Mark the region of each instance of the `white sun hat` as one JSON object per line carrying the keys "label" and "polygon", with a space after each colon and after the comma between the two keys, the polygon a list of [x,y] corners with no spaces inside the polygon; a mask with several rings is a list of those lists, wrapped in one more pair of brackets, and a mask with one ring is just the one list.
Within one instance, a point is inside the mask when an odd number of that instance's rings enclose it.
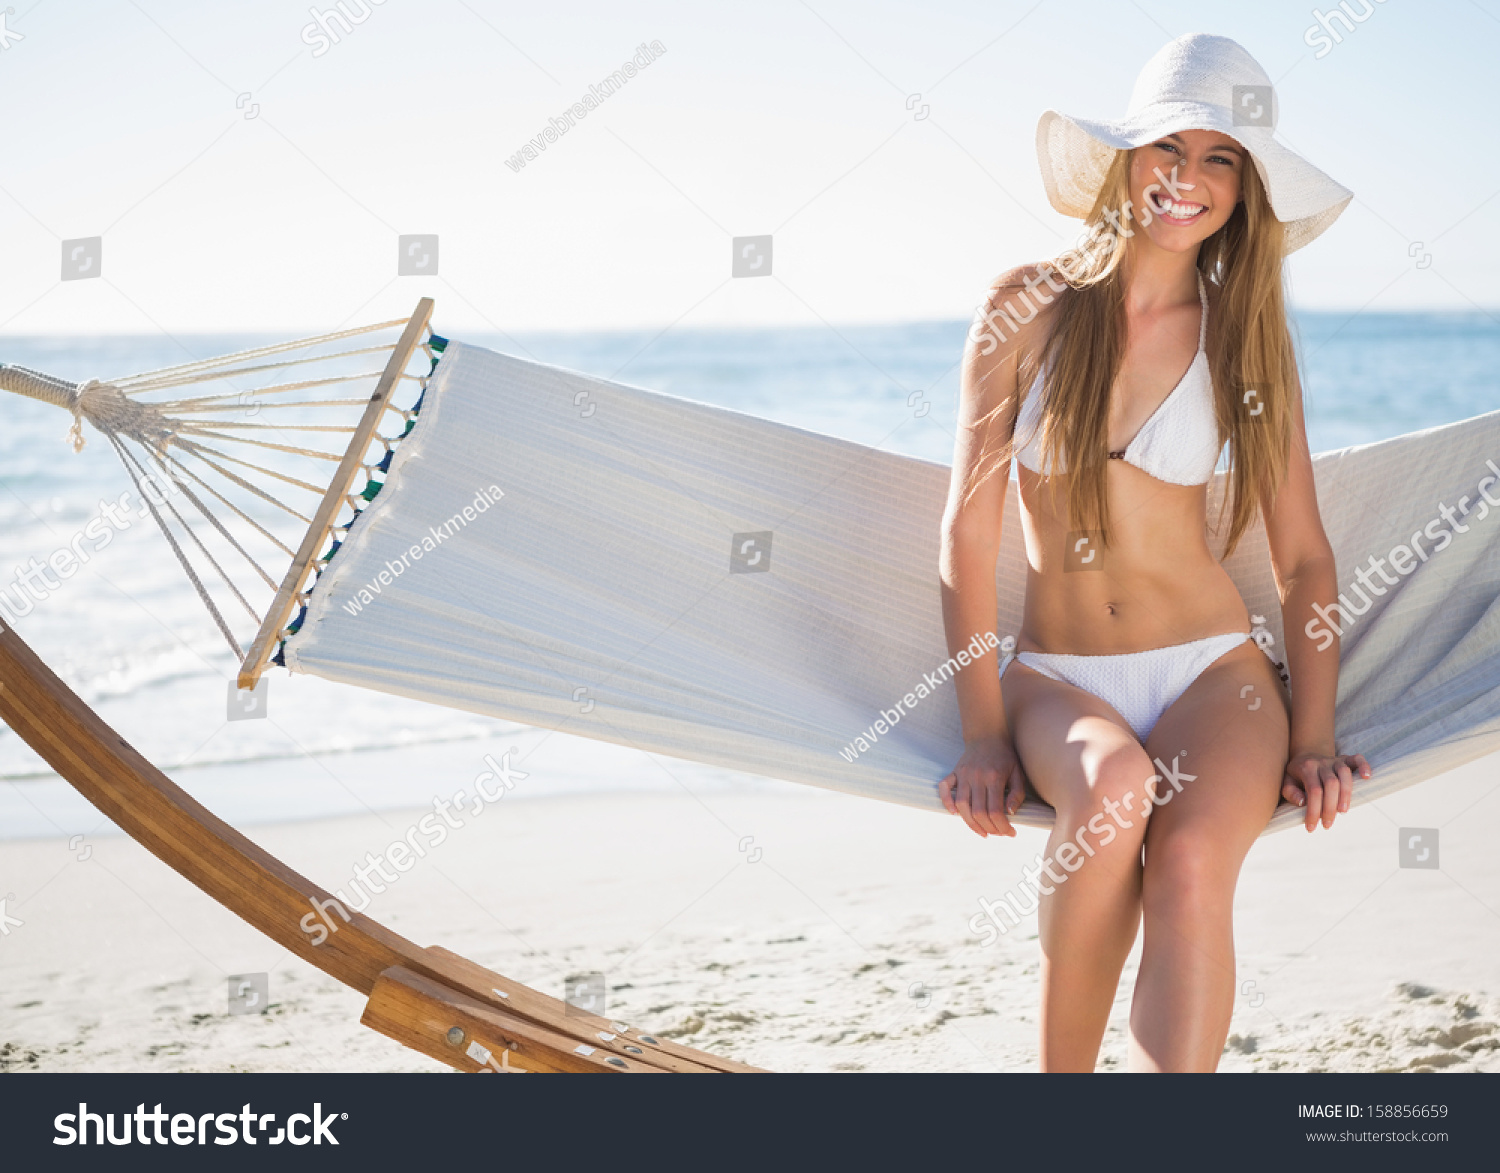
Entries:
{"label": "white sun hat", "polygon": [[1333,223],[1354,194],[1273,138],[1278,113],[1275,91],[1266,72],[1242,46],[1226,37],[1194,33],[1169,42],[1149,61],[1138,76],[1125,118],[1113,122],[1074,118],[1049,109],[1041,117],[1037,131],[1037,146],[1042,176],[1051,205],[1062,214],[1082,218],[1090,213],[1115,151],[1143,146],[1166,134],[1192,129],[1214,130],[1230,136],[1250,152],[1277,218],[1285,225],[1285,252],[1290,253],[1310,242]]}

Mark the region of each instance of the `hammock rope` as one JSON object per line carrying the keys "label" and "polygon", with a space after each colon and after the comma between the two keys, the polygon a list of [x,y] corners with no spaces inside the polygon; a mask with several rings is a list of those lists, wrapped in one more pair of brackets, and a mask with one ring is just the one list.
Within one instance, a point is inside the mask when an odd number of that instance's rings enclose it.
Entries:
{"label": "hammock rope", "polygon": [[132,460],[118,437],[114,435],[107,435],[108,439],[119,455],[129,474],[187,576],[226,640],[237,655],[241,654],[239,646],[221,613],[208,594],[191,563],[183,552],[176,538],[161,516],[151,496],[144,488]]}
{"label": "hammock rope", "polygon": [[[166,460],[175,473],[188,477],[266,539],[289,557],[295,553],[284,542],[235,504],[194,473],[169,453]],[[302,520],[301,515],[289,510],[295,516]]]}
{"label": "hammock rope", "polygon": [[[399,435],[386,435],[376,426],[364,443],[384,455],[378,462],[362,453],[356,467],[366,473],[366,485],[353,495],[334,483],[328,465],[340,466],[346,455],[290,442],[296,433],[351,437],[359,431],[349,414],[369,407],[371,397],[327,397],[327,389],[375,382],[383,371],[368,369],[371,356],[393,356],[395,339],[354,346],[338,345],[408,326],[403,318],[260,346],[106,381],[93,378],[79,384],[19,365],[0,364],[0,388],[64,409],[74,417],[67,438],[76,453],[85,446],[84,422],[105,436],[199,599],[237,659],[246,653],[205,579],[221,584],[230,599],[258,625],[264,623],[269,605],[257,607],[248,596],[252,585],[276,592],[279,581],[248,545],[265,543],[276,557],[295,558],[295,546],[306,531],[278,534],[272,517],[257,518],[248,507],[261,504],[302,527],[313,526],[315,510],[293,507],[275,489],[275,482],[322,500],[337,491],[346,519],[327,528],[343,532],[374,495],[375,471],[387,469],[395,447],[411,429],[416,403],[402,407],[387,393],[380,419],[393,412],[406,427]],[[428,328],[419,345],[428,360],[425,374],[397,371],[391,391],[414,382],[418,404],[442,346],[434,349]],[[250,578],[241,584],[197,532],[202,523],[247,567]],[[251,415],[274,410],[276,422],[229,418],[237,407]],[[185,396],[186,389],[216,385],[231,390]],[[203,519],[196,523],[169,498],[180,494],[187,513]],[[261,387],[245,383],[268,377],[275,381]],[[230,493],[249,494],[243,503]]]}
{"label": "hammock rope", "polygon": [[[211,367],[216,368],[237,362],[279,353],[286,353],[306,346],[334,341],[404,325],[407,319],[395,319],[388,321],[319,335],[315,337],[286,341],[178,365],[131,375],[115,381],[119,384],[135,384]],[[378,347],[372,349],[385,351],[389,347]]]}

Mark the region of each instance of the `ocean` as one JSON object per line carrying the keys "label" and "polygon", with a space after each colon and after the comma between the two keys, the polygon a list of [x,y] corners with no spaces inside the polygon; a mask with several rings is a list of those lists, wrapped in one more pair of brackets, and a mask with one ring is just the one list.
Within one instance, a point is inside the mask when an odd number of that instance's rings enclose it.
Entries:
{"label": "ocean", "polygon": [[[454,711],[275,671],[267,720],[225,722],[233,659],[149,518],[118,532],[113,542],[14,625],[23,638],[93,707],[148,758],[229,820],[245,823],[427,804],[484,769],[483,755],[514,746],[521,762],[548,763],[531,794],[633,786],[651,789],[685,784],[642,756]],[[461,340],[680,396],[708,402],[935,462],[951,461],[963,322],[935,322],[885,326],[555,333],[503,337],[466,333]],[[1308,433],[1314,452],[1366,443],[1500,409],[1500,317],[1483,314],[1301,313],[1294,319],[1306,384]],[[43,560],[131,485],[111,449],[97,436],[76,456],[63,439],[70,419],[54,407],[6,395],[0,410],[0,587],[10,587],[15,567],[33,557]],[[177,342],[160,336],[3,339],[0,360],[73,379],[108,378],[233,351],[278,339],[196,335]],[[0,837],[102,833],[108,828],[10,730],[0,727]],[[736,784],[724,771],[694,770],[692,785]]]}

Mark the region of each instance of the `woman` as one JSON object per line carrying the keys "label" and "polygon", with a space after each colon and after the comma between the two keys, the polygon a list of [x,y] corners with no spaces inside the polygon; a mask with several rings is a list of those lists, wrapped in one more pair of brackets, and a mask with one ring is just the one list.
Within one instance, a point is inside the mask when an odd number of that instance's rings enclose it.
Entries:
{"label": "woman", "polygon": [[[1265,71],[1233,40],[1196,34],[1170,43],[1141,72],[1126,119],[1117,125],[1043,115],[1037,142],[1053,206],[1087,220],[1086,244],[1055,262],[1010,271],[993,285],[965,355],[961,416],[940,564],[946,632],[953,650],[996,624],[995,567],[1011,460],[1016,460],[1029,575],[1017,656],[985,655],[956,679],[966,749],[941,788],[944,804],[979,835],[1015,835],[1009,820],[1029,787],[1057,812],[1040,889],[1042,1070],[1092,1070],[1124,963],[1143,923],[1142,953],[1130,1018],[1130,1067],[1143,1070],[1214,1070],[1226,1040],[1235,996],[1232,905],[1240,864],[1282,797],[1305,807],[1308,831],[1347,810],[1354,776],[1371,776],[1363,756],[1337,752],[1333,724],[1339,645],[1319,651],[1303,628],[1336,595],[1335,562],[1319,517],[1282,287],[1282,256],[1325,230],[1352,195],[1271,138],[1275,103]],[[1247,609],[1209,545],[1208,484],[1227,443],[1227,493],[1214,518],[1228,554],[1260,510],[1282,602],[1290,693],[1252,635]]]}

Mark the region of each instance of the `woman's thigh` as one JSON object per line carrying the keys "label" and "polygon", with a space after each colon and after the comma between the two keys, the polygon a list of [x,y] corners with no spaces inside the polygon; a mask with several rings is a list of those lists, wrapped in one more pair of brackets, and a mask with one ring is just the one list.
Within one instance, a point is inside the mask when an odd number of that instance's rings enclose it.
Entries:
{"label": "woman's thigh", "polygon": [[1146,870],[1149,883],[1154,845],[1158,855],[1211,885],[1232,888],[1245,854],[1264,828],[1277,804],[1288,750],[1289,718],[1281,684],[1266,655],[1249,641],[1212,663],[1168,709],[1147,738],[1146,747],[1161,779],[1155,786],[1162,803],[1153,809],[1146,837]]}
{"label": "woman's thigh", "polygon": [[1122,716],[1101,698],[1066,682],[1054,680],[1014,660],[1002,678],[1002,694],[1011,737],[1030,788],[1058,812],[1060,819],[1079,821],[1098,808],[1106,797],[1119,802],[1127,789],[1139,795],[1130,804],[1138,812],[1147,795],[1146,784],[1153,772],[1149,759]]}

